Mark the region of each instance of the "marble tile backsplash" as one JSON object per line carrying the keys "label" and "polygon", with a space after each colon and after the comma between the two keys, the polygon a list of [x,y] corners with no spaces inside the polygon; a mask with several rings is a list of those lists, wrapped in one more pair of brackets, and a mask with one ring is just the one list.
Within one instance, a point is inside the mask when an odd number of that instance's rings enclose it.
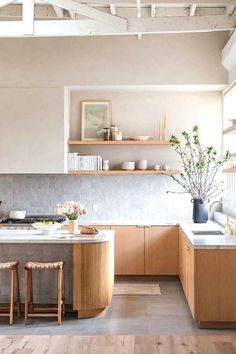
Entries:
{"label": "marble tile backsplash", "polygon": [[[79,176],[57,175],[0,175],[0,199],[2,202],[0,209],[2,217],[6,215],[10,209],[22,209],[27,211],[27,214],[53,214],[56,204],[68,200],[80,200],[83,205],[87,208],[88,214],[83,220],[97,222],[101,221],[116,222],[123,220],[131,221],[133,220],[146,221],[144,222],[159,220],[182,220],[191,219],[192,207],[190,195],[166,193],[168,190],[175,191],[179,190],[177,184],[168,176]],[[92,212],[92,204],[97,204],[98,208],[97,212]]]}

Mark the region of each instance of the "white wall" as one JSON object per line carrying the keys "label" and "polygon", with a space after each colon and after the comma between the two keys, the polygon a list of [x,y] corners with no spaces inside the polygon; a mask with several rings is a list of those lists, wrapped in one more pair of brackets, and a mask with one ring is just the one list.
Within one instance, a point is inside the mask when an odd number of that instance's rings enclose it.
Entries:
{"label": "white wall", "polygon": [[63,88],[25,88],[0,88],[0,173],[46,173],[64,173],[65,138],[64,135],[64,92]]}
{"label": "white wall", "polygon": [[112,37],[48,38],[0,39],[0,87],[8,87],[30,86],[37,87],[59,87],[67,85],[100,84],[191,84],[211,84],[227,83],[227,74],[221,63],[221,52],[228,38],[228,32],[211,32],[213,33],[179,34],[170,34],[143,36],[143,40],[137,40],[136,36],[124,37],[118,36]]}

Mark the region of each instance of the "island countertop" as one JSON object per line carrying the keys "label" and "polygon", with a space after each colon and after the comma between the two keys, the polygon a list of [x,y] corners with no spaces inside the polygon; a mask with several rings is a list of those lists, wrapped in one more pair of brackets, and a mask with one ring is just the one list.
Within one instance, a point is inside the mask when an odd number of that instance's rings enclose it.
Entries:
{"label": "island countertop", "polygon": [[63,243],[67,244],[88,243],[95,243],[106,242],[112,240],[114,236],[114,231],[110,230],[101,230],[98,234],[94,235],[72,235],[65,231],[58,232],[54,234],[44,234],[37,230],[12,230],[0,229],[0,243],[51,243]]}

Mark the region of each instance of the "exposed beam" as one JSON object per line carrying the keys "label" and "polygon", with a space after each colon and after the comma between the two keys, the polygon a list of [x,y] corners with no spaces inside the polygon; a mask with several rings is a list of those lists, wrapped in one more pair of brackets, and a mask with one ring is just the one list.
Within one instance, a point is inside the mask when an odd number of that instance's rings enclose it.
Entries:
{"label": "exposed beam", "polygon": [[77,2],[73,0],[49,0],[48,2],[53,5],[55,5],[65,9],[69,11],[70,12],[71,11],[96,20],[104,23],[108,25],[111,25],[117,27],[117,29],[123,30],[125,31],[127,27],[127,20],[123,18],[116,16],[110,14],[105,12],[88,6]]}
{"label": "exposed beam", "polygon": [[192,4],[190,7],[189,14],[189,16],[194,16],[196,11],[197,5],[196,4]]}
{"label": "exposed beam", "polygon": [[24,35],[33,35],[34,33],[34,0],[23,0],[22,18],[23,22],[23,29]]}
{"label": "exposed beam", "polygon": [[[141,0],[136,0],[137,14],[137,18],[140,19],[141,17]],[[140,33],[138,33],[138,36],[137,36],[140,41],[142,37],[142,34]]]}
{"label": "exposed beam", "polygon": [[236,23],[236,15],[229,16],[225,15],[219,15],[215,16],[205,16],[183,17],[163,17],[153,18],[131,19],[128,20],[128,32],[141,33],[176,33],[199,32],[224,31],[232,30],[235,29]]}
{"label": "exposed beam", "polygon": [[111,14],[116,16],[117,14],[117,10],[116,5],[112,4],[110,4],[110,10]]}
{"label": "exposed beam", "polygon": [[226,6],[226,12],[228,15],[232,15],[235,11],[236,7],[236,3],[235,5],[230,5]]}
{"label": "exposed beam", "polygon": [[[235,5],[235,0],[184,0],[142,0],[142,4],[147,4],[151,5],[151,3],[157,4],[160,6],[169,5],[183,5],[186,7],[190,6],[192,4],[196,4],[199,8],[201,5],[205,5],[207,4],[210,6],[220,6],[218,5],[224,6],[231,5]],[[112,0],[112,3],[116,5],[123,4],[136,4],[136,0]],[[99,5],[100,4],[109,4],[109,0],[84,0],[83,3],[91,4],[95,3]]]}
{"label": "exposed beam", "polygon": [[141,18],[141,1],[140,0],[136,0],[137,15],[137,18]]}
{"label": "exposed beam", "polygon": [[0,0],[0,7],[3,7],[15,2],[14,0]]}
{"label": "exposed beam", "polygon": [[54,5],[53,8],[55,13],[58,18],[63,18],[64,17],[64,13],[63,9],[59,7]]}
{"label": "exposed beam", "polygon": [[154,18],[156,17],[156,11],[157,9],[156,4],[151,4],[151,17]]}
{"label": "exposed beam", "polygon": [[[202,32],[233,30],[235,28],[236,20],[236,15],[229,16],[225,15],[223,16],[212,16],[178,17],[152,18],[128,19],[128,29],[124,31],[118,29],[113,26],[92,20],[61,20],[47,21],[43,20],[34,22],[34,35],[31,37],[68,36],[106,35],[125,35],[136,34],[173,33]],[[0,37],[24,37],[23,25],[23,21],[0,21]]]}
{"label": "exposed beam", "polygon": [[76,19],[76,13],[72,11],[69,11],[70,16],[72,20]]}

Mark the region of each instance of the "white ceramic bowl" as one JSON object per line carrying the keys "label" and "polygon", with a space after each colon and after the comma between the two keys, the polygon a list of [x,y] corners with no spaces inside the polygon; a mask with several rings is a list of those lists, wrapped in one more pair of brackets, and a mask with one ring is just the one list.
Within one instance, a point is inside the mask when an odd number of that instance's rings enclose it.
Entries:
{"label": "white ceramic bowl", "polygon": [[153,139],[153,136],[129,136],[125,138],[128,140],[139,141],[145,141]]}
{"label": "white ceramic bowl", "polygon": [[128,161],[126,162],[122,162],[121,167],[122,170],[135,170],[135,162],[133,161]]}
{"label": "white ceramic bowl", "polygon": [[34,228],[41,231],[45,234],[50,234],[55,232],[56,231],[61,229],[63,225],[64,224],[59,223],[49,224],[45,224],[38,222],[31,224]]}
{"label": "white ceramic bowl", "polygon": [[26,215],[26,211],[20,210],[10,210],[9,214],[9,218],[14,219],[24,219]]}

